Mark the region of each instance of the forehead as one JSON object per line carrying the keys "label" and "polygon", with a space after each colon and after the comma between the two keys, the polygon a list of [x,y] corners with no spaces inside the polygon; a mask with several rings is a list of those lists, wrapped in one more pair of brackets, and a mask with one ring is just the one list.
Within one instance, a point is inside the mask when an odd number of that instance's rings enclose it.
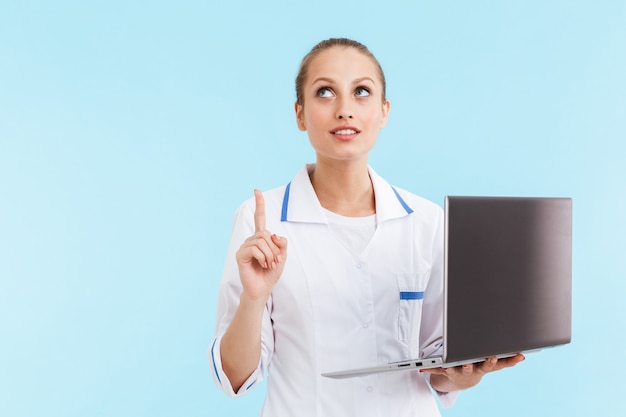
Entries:
{"label": "forehead", "polygon": [[307,83],[313,83],[318,77],[330,78],[339,81],[368,77],[375,81],[376,83],[381,82],[380,75],[374,60],[369,56],[352,47],[341,47],[337,46],[328,49],[321,52],[310,61],[308,72]]}

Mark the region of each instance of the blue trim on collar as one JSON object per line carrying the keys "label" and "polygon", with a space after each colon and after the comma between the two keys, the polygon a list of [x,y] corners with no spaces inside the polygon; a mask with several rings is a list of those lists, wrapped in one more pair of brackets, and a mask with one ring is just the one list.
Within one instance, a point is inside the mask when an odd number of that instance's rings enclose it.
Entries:
{"label": "blue trim on collar", "polygon": [[[281,215],[281,222],[287,221],[287,217],[288,211],[290,190],[291,182],[286,185],[283,199]],[[410,214],[414,212],[402,198],[396,189],[392,185],[391,187],[398,200],[407,213]]]}
{"label": "blue trim on collar", "polygon": [[287,221],[288,206],[290,189],[291,182],[287,184],[284,195],[282,207],[281,218],[281,222],[283,222]]}
{"label": "blue trim on collar", "polygon": [[401,197],[397,191],[392,185],[391,187],[399,201],[407,213],[408,214],[414,213],[413,212],[413,211]]}

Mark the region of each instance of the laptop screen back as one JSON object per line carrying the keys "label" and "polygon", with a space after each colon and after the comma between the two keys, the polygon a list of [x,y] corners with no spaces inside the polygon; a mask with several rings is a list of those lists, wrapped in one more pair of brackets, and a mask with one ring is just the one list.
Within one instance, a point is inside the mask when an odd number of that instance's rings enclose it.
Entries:
{"label": "laptop screen back", "polygon": [[501,354],[521,352],[568,343],[571,339],[572,216],[572,200],[567,198],[483,197],[446,197],[446,279],[445,361],[452,362]]}

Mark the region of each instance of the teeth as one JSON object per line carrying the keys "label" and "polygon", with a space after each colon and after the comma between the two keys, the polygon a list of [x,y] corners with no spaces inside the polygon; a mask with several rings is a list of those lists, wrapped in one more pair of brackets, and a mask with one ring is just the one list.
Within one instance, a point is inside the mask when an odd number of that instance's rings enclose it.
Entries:
{"label": "teeth", "polygon": [[335,131],[334,133],[338,135],[349,135],[358,133],[354,130],[350,129],[343,129],[341,130]]}

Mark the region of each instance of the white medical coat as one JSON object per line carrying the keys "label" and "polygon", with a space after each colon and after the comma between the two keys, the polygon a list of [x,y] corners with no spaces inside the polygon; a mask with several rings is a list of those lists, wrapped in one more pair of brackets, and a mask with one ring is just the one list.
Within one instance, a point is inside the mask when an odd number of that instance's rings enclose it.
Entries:
{"label": "white medical coat", "polygon": [[[221,366],[220,342],[238,306],[242,288],[234,255],[246,238],[254,233],[254,198],[244,202],[236,213],[218,301],[216,336],[209,349],[209,357],[216,384],[231,397],[242,395],[259,383],[267,371],[268,375],[267,397],[261,415],[274,417],[393,416],[440,416],[439,412],[425,375],[415,371],[386,373],[340,380],[321,377],[322,372],[383,364],[410,358],[442,355],[443,287],[443,210],[435,204],[408,192],[391,186],[370,168],[369,172],[375,191],[377,228],[367,247],[357,257],[340,244],[329,229],[326,217],[310,182],[309,173],[313,165],[302,167],[289,185],[265,192],[267,230],[288,238],[288,253],[284,271],[267,303],[263,319],[261,358],[257,369],[238,392],[234,392]],[[455,393],[439,395],[442,405],[449,406],[454,401]]]}

